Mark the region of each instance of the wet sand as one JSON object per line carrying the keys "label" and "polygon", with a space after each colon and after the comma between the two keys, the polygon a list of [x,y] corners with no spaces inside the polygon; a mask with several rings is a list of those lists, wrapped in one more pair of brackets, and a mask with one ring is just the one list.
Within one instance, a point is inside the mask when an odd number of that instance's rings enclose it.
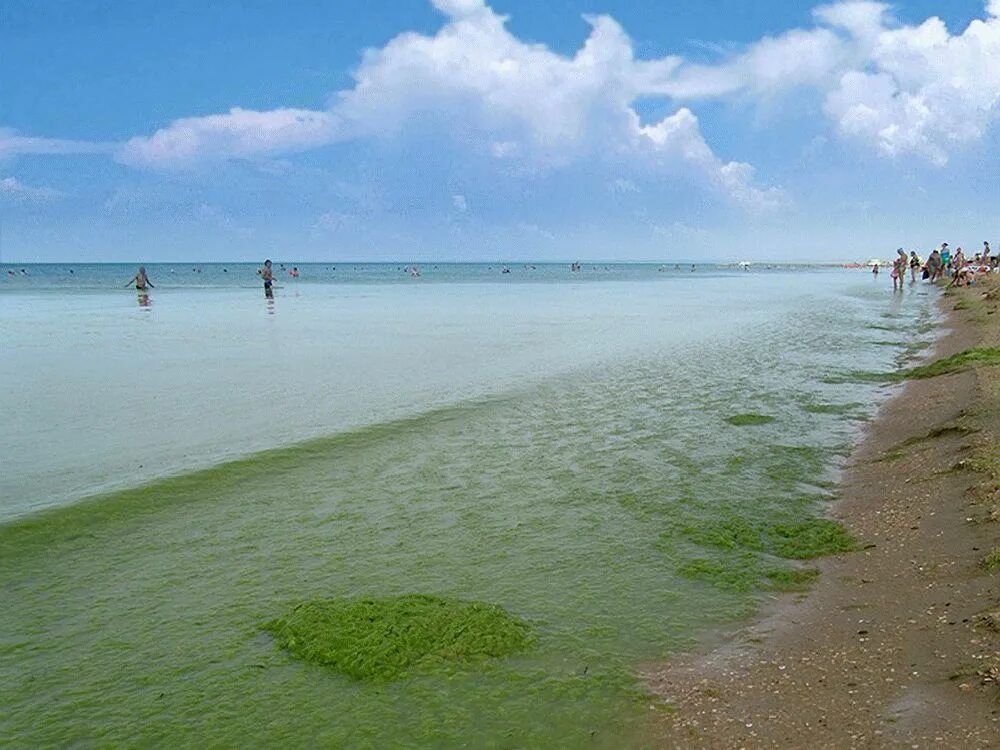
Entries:
{"label": "wet sand", "polygon": [[[859,551],[819,561],[821,577],[810,593],[773,602],[762,619],[719,648],[643,671],[652,691],[669,705],[653,730],[654,746],[685,748],[759,748],[1000,747],[1000,572],[987,573],[980,561],[1000,543],[996,490],[983,491],[983,478],[967,464],[977,446],[996,444],[1000,433],[1000,368],[993,367],[910,382],[884,407],[849,462],[833,512],[861,542]],[[1000,346],[999,284],[994,281],[942,298],[949,311],[960,298],[969,309],[949,312],[949,331],[933,354],[941,358],[976,345]],[[993,299],[982,298],[992,288]]]}

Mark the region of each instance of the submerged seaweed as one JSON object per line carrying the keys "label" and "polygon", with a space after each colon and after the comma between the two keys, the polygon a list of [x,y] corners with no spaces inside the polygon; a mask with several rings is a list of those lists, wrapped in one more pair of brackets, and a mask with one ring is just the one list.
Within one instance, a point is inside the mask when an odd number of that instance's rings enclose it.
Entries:
{"label": "submerged seaweed", "polygon": [[818,414],[825,414],[842,415],[851,414],[856,412],[864,407],[862,403],[853,402],[854,403],[840,404],[814,403],[803,404],[801,408],[806,412]]}
{"label": "submerged seaweed", "polygon": [[731,416],[727,418],[727,421],[734,426],[759,425],[767,424],[775,421],[775,417],[756,413],[746,413]]}
{"label": "submerged seaweed", "polygon": [[888,373],[882,372],[854,371],[841,375],[833,375],[823,378],[822,382],[830,384],[859,383],[896,383],[911,379],[921,379],[962,372],[981,366],[1000,366],[1000,347],[974,347],[927,364]]}
{"label": "submerged seaweed", "polygon": [[[816,518],[790,523],[761,522],[740,518],[730,518],[720,521],[708,521],[679,528],[680,535],[701,547],[713,547],[720,551],[720,557],[697,557],[680,565],[677,572],[685,577],[709,582],[723,590],[748,591],[758,586],[779,590],[796,590],[804,587],[819,574],[816,570],[773,566],[773,557],[794,560],[802,560],[854,550],[858,545],[848,531],[839,523],[830,519]],[[765,556],[771,556],[772,564],[767,564]]]}
{"label": "submerged seaweed", "polygon": [[745,550],[768,553],[782,558],[801,560],[849,551],[856,548],[856,542],[847,530],[839,523],[831,519],[815,518],[793,523],[763,523],[736,518],[687,526],[680,531],[687,539],[702,546],[711,546],[728,550]]}
{"label": "submerged seaweed", "polygon": [[495,605],[420,595],[408,595],[389,599],[339,599],[304,602],[298,605],[287,616],[267,622],[263,628],[274,635],[280,646],[305,661],[328,666],[355,679],[394,680],[415,669],[430,670],[436,665],[450,666],[504,656],[524,650],[531,642],[528,624]]}
{"label": "submerged seaweed", "polygon": [[905,377],[912,378],[924,378],[964,371],[979,366],[995,366],[1000,365],[1000,348],[994,347],[975,347],[958,353],[926,365],[915,367],[905,372]]}

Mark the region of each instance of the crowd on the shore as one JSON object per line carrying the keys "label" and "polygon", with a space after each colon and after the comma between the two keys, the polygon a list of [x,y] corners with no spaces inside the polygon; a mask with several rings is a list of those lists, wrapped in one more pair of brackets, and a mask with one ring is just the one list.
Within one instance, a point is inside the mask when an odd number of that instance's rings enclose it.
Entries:
{"label": "crowd on the shore", "polygon": [[[948,243],[942,243],[941,247],[932,251],[926,260],[922,260],[915,251],[906,252],[903,248],[897,249],[897,254],[891,265],[891,275],[894,290],[901,290],[908,271],[911,283],[916,283],[918,272],[922,279],[935,283],[943,277],[950,277],[949,287],[970,285],[975,283],[977,275],[985,273],[1000,272],[1000,253],[993,254],[988,241],[984,241],[982,250],[969,259],[960,246],[953,254]],[[872,274],[878,276],[880,263],[872,261]]]}

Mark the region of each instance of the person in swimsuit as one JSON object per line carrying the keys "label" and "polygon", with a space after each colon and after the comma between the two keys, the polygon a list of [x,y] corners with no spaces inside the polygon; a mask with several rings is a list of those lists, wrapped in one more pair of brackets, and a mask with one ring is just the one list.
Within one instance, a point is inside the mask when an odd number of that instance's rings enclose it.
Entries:
{"label": "person in swimsuit", "polygon": [[149,288],[155,288],[154,284],[149,280],[144,266],[140,266],[137,273],[125,286],[131,286],[134,282],[136,291],[145,291]]}
{"label": "person in swimsuit", "polygon": [[260,270],[258,272],[263,281],[265,296],[269,298],[273,298],[273,292],[272,288],[273,284],[272,261],[270,259],[266,259],[264,263],[264,267]]}
{"label": "person in swimsuit", "polygon": [[920,259],[917,255],[915,251],[911,251],[909,257],[909,265],[911,277],[911,283],[915,283],[916,279],[916,274],[922,264]]}
{"label": "person in swimsuit", "polygon": [[937,281],[943,273],[943,263],[940,252],[935,248],[930,255],[927,262],[926,267],[929,274],[929,281],[933,283]]}
{"label": "person in swimsuit", "polygon": [[897,248],[897,256],[892,265],[891,277],[893,281],[893,290],[896,291],[898,286],[899,291],[902,291],[906,267],[908,260],[906,253],[902,248]]}

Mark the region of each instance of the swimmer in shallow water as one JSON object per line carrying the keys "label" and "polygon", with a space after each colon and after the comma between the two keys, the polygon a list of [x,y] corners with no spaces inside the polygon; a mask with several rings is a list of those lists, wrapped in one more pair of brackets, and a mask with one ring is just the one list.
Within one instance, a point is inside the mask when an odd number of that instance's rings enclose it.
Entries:
{"label": "swimmer in shallow water", "polygon": [[136,275],[124,286],[129,286],[135,283],[135,289],[139,291],[144,291],[148,288],[155,288],[154,284],[149,280],[144,266],[140,266]]}
{"label": "swimmer in shallow water", "polygon": [[263,281],[265,296],[269,298],[273,298],[273,289],[272,291],[273,281],[272,262],[270,259],[266,259],[264,263],[264,267],[258,271]]}

